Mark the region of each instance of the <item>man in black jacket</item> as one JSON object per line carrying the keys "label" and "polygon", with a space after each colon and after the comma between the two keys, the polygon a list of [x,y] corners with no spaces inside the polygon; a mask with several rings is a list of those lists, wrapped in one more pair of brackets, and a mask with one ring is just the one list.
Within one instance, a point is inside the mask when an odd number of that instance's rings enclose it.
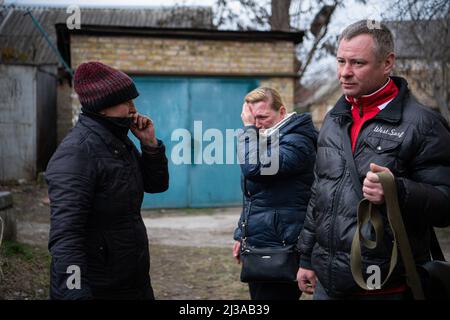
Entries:
{"label": "man in black jacket", "polygon": [[[352,276],[350,264],[351,245],[356,226],[356,212],[359,201],[364,197],[385,212],[383,189],[376,174],[383,171],[392,174],[395,179],[403,218],[416,263],[429,261],[430,231],[432,227],[445,227],[450,225],[450,131],[448,125],[440,115],[416,101],[403,78],[389,76],[395,61],[392,34],[383,24],[377,29],[363,20],[347,27],[340,36],[337,56],[338,76],[344,94],[327,115],[319,135],[314,184],[305,222],[299,241],[301,255],[299,271],[297,277],[301,290],[314,294],[314,299],[404,299],[410,297],[401,265],[395,269],[387,285],[379,290],[363,290],[357,285]],[[373,250],[362,250],[363,273],[371,266],[380,267],[382,279],[388,274],[393,238],[385,213],[383,218],[384,231],[382,243]],[[361,230],[365,239],[374,239],[372,228],[365,228]],[[349,165],[354,160],[356,171]]]}
{"label": "man in black jacket", "polygon": [[[122,72],[98,62],[88,62],[78,66],[74,79],[74,88],[82,105],[82,112],[76,125],[62,142],[49,162],[46,173],[51,209],[51,222],[49,248],[52,257],[50,298],[55,299],[154,299],[149,274],[149,254],[147,233],[140,212],[144,192],[157,193],[167,190],[169,178],[165,148],[162,141],[156,139],[154,127],[151,118],[138,114],[132,100],[139,95],[132,79]],[[130,128],[141,144],[141,154],[136,148],[127,135]]]}

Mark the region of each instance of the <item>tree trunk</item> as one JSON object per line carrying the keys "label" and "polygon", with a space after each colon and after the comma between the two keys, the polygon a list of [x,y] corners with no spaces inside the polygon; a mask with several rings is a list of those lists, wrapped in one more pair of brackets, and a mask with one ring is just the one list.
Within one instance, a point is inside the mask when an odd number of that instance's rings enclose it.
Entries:
{"label": "tree trunk", "polygon": [[271,7],[272,13],[270,19],[271,31],[290,31],[290,17],[289,12],[291,0],[271,0]]}

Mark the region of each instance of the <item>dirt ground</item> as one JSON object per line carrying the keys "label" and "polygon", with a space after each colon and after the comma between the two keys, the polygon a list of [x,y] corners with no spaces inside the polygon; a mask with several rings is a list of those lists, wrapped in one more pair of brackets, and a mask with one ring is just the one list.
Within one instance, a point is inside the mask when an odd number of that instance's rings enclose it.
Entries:
{"label": "dirt ground", "polygon": [[[151,272],[152,284],[156,299],[163,300],[202,300],[215,299],[244,300],[248,299],[247,287],[239,281],[240,267],[231,259],[228,248],[203,248],[157,245],[151,245],[150,249],[151,255]],[[17,300],[48,299],[48,290],[50,257],[46,249],[42,247],[13,242],[5,242],[0,250],[2,275],[0,275],[0,300],[7,299]]]}
{"label": "dirt ground", "polygon": [[[247,286],[239,281],[240,266],[236,264],[231,255],[232,234],[240,213],[240,208],[161,210],[144,210],[143,215],[149,237],[151,258],[151,277],[156,299],[249,299]],[[17,242],[5,242],[0,249],[0,299],[48,299],[49,270],[50,258],[46,247],[48,239],[49,223],[49,210],[46,187],[30,184],[17,186],[0,186],[0,191],[9,191],[13,193],[14,207],[18,222]],[[439,239],[447,259],[450,259],[450,228],[436,230]],[[305,296],[301,299],[310,299],[310,296]]]}
{"label": "dirt ground", "polygon": [[[243,300],[249,298],[247,286],[239,281],[240,265],[236,264],[231,254],[233,231],[240,213],[239,208],[226,208],[228,209],[146,210],[142,212],[146,224],[150,243],[152,285],[157,299],[236,299]],[[50,258],[47,249],[49,226],[49,209],[45,186],[27,185],[20,186],[0,186],[0,191],[9,191],[13,193],[14,205],[18,223],[17,242],[5,242],[1,249],[0,299],[48,299],[49,270]]]}

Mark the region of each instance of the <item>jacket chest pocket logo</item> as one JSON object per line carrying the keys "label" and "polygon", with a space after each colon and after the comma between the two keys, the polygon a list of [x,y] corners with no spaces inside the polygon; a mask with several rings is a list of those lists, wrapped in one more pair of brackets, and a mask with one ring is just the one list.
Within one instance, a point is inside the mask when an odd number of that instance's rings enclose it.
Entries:
{"label": "jacket chest pocket logo", "polygon": [[397,139],[402,140],[404,136],[406,128],[385,128],[382,126],[378,126],[377,124],[373,130],[372,134],[376,134],[380,136],[384,136],[389,139],[390,138],[394,140]]}
{"label": "jacket chest pocket logo", "polygon": [[409,124],[404,124],[397,127],[392,127],[380,125],[376,125],[370,133],[364,139],[366,143],[374,152],[378,154],[387,153],[391,152],[397,149],[402,144],[404,140],[408,130]]}

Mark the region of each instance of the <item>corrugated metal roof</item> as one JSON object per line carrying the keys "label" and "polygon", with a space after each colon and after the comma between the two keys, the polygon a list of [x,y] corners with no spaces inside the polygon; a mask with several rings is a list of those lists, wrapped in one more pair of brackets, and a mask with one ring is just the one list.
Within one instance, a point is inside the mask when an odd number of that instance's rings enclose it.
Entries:
{"label": "corrugated metal roof", "polygon": [[[186,7],[139,9],[111,9],[85,8],[80,8],[81,16],[81,29],[83,24],[90,25],[123,27],[162,28],[215,29],[212,20],[212,9],[208,7]],[[0,11],[0,63],[52,64],[58,63],[55,53],[51,49],[33,22],[30,16],[26,14],[27,10],[21,7],[11,8],[3,7]],[[71,13],[66,13],[66,8],[31,8],[32,13],[49,35],[52,42],[56,45],[56,36],[55,23],[65,23]]]}

